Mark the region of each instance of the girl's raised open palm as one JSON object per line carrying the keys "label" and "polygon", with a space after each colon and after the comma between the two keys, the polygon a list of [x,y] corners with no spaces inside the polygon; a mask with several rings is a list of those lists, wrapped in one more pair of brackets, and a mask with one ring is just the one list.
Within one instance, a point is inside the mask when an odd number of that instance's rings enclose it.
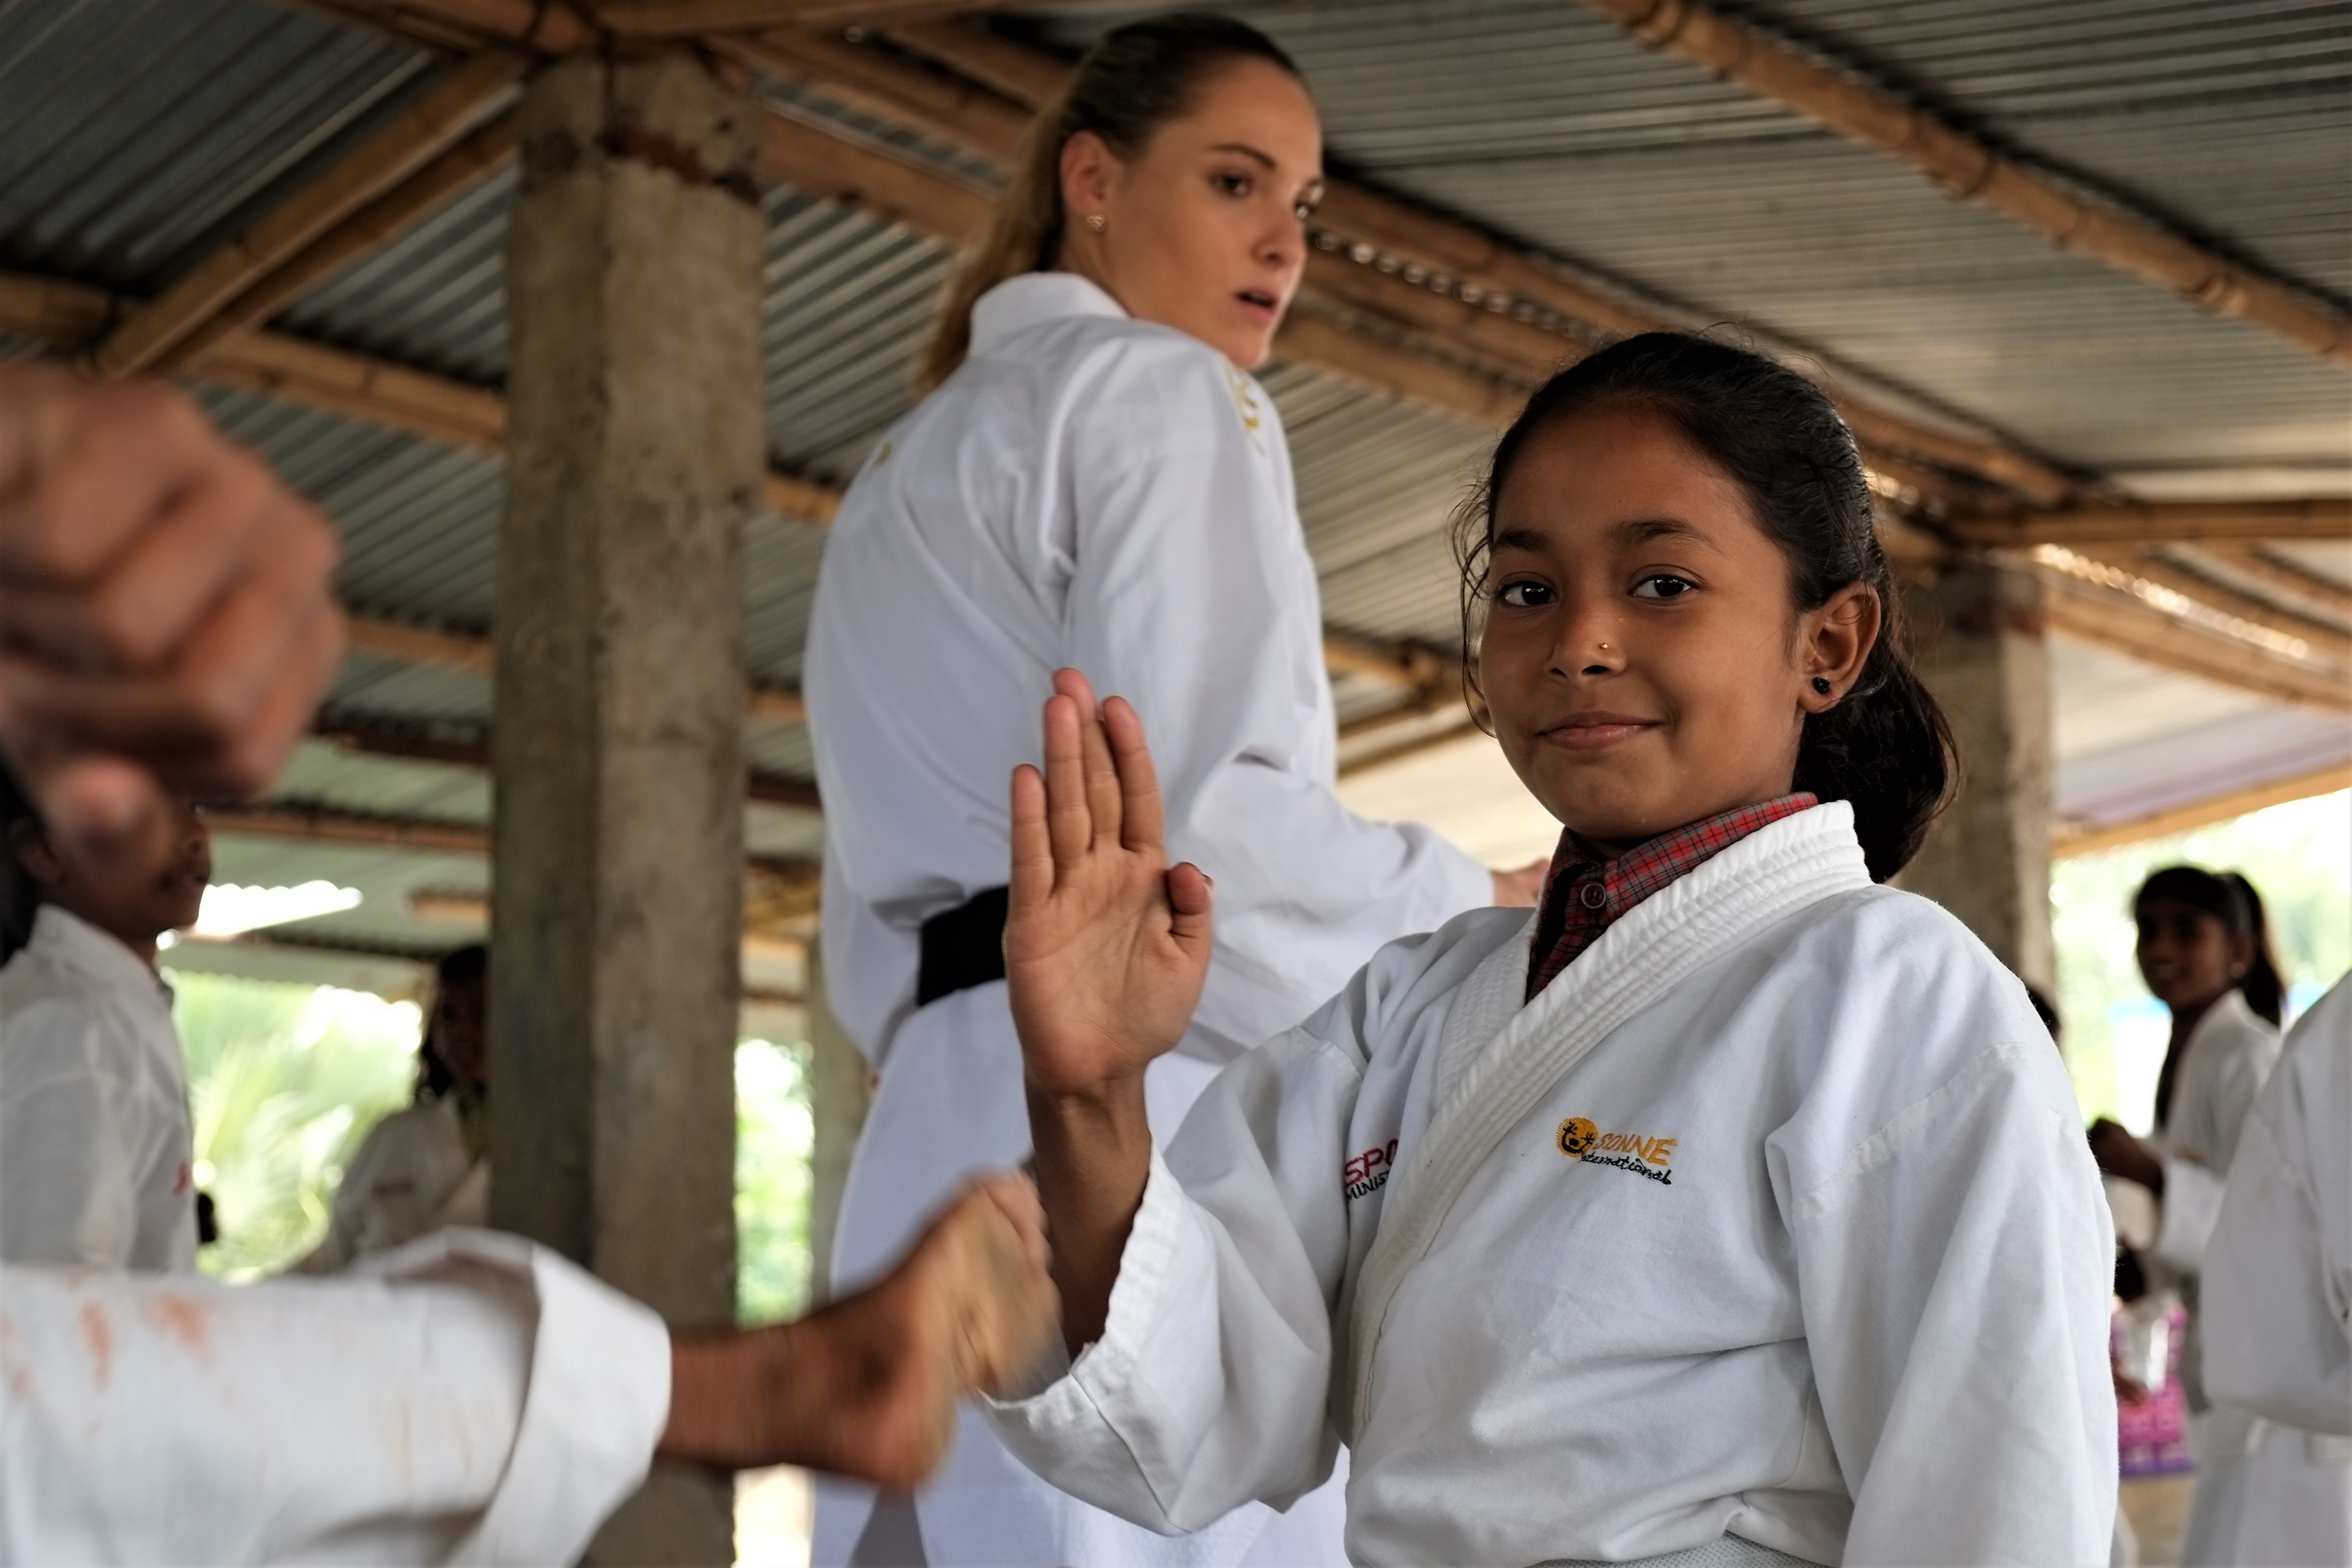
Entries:
{"label": "girl's raised open palm", "polygon": [[1045,772],[1024,764],[1013,775],[1010,910],[1004,944],[1011,1002],[1031,1089],[1048,1095],[1087,1095],[1141,1074],[1150,1060],[1174,1047],[1190,1022],[1211,958],[1210,889],[1206,878],[1190,863],[1169,868],[1164,843],[1161,804],[1141,723],[1131,706],[1116,696],[1099,707],[1085,676],[1066,668],[1055,675],[1055,695],[1045,704]]}

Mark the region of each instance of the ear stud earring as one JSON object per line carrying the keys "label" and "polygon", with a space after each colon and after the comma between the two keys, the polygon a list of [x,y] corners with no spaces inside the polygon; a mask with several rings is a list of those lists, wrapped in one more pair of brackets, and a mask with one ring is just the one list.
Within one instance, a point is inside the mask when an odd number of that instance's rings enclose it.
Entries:
{"label": "ear stud earring", "polygon": [[1832,683],[1825,678],[1817,676],[1811,679],[1811,685],[1816,693],[1826,696],[1832,692]]}
{"label": "ear stud earring", "polygon": [[1084,220],[1086,226],[1094,233],[1100,234],[1107,228],[1107,218],[1102,213],[1088,214]]}

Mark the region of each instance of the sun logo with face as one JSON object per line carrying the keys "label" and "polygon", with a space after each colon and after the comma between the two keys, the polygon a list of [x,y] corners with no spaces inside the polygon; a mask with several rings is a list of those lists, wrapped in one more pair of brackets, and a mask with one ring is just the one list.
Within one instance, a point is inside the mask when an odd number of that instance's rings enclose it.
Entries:
{"label": "sun logo with face", "polygon": [[1573,1159],[1581,1159],[1588,1151],[1592,1148],[1599,1136],[1599,1131],[1594,1121],[1580,1117],[1570,1117],[1560,1122],[1557,1135],[1558,1147],[1564,1155]]}

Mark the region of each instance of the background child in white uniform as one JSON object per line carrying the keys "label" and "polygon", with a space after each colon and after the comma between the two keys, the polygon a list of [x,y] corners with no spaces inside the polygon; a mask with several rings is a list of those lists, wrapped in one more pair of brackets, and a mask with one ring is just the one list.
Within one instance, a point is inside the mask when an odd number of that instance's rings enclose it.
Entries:
{"label": "background child in white uniform", "polygon": [[487,1075],[487,948],[471,943],[446,954],[437,962],[431,1004],[418,1053],[418,1079],[412,1105],[385,1117],[372,1128],[349,1163],[335,1194],[327,1235],[291,1271],[303,1274],[333,1273],[356,1260],[449,1226],[479,1226],[486,1222],[488,1192]]}
{"label": "background child in white uniform", "polygon": [[153,967],[159,934],[194,922],[210,874],[209,839],[199,816],[184,797],[143,821],[141,831],[96,849],[48,831],[14,780],[0,773],[0,809],[5,837],[0,972],[0,1261],[175,1271],[193,1268],[197,1245],[191,1121],[183,1058],[172,1015],[172,994]]}
{"label": "background child in white uniform", "polygon": [[2242,1132],[2207,1260],[2209,1276],[2203,1294],[2206,1388],[2215,1401],[2259,1417],[2249,1437],[2241,1505],[2228,1530],[2214,1529],[2211,1561],[2243,1565],[2305,1565],[2352,1563],[2352,980],[2342,980],[2299,1018]]}
{"label": "background child in white uniform", "polygon": [[2279,1054],[2283,986],[2270,954],[2260,898],[2242,876],[2176,865],[2153,872],[2134,897],[2137,959],[2144,981],[2172,1013],[2171,1037],[2157,1088],[2154,1132],[2145,1143],[2104,1118],[2091,1131],[2092,1152],[2105,1173],[2142,1186],[2156,1201],[2158,1221],[2153,1245],[2138,1261],[2152,1290],[2178,1293],[2188,1310],[2180,1363],[2197,1485],[2182,1544],[2182,1561],[2195,1565],[2226,1561],[2253,1422],[2250,1415],[2214,1405],[2203,1378],[2201,1285],[2205,1258],[2242,1130]]}
{"label": "background child in white uniform", "polygon": [[1769,362],[1714,342],[1661,333],[1621,342],[1554,378],[1504,439],[1467,531],[1467,579],[1485,620],[1478,672],[1506,755],[1566,828],[1538,916],[1482,910],[1387,948],[1317,1016],[1227,1068],[1162,1156],[1144,1121],[1140,1070],[1182,1033],[1209,944],[1209,885],[1195,868],[1168,868],[1140,721],[1066,671],[1046,711],[1046,776],[1017,771],[1008,964],[1070,1368],[994,1415],[1010,1446],[1060,1485],[1157,1529],[1182,1529],[1249,1496],[1278,1502],[1319,1481],[1339,1440],[1350,1444],[1348,1549],[1359,1563],[1530,1563],[1565,1561],[2085,1563],[2105,1559],[2116,1494],[2116,1414],[2106,1353],[2110,1228],[2070,1085],[2018,981],[1940,908],[1879,885],[1916,849],[1948,785],[1948,732],[1886,631],[1895,604],[1853,441],[1818,388]]}

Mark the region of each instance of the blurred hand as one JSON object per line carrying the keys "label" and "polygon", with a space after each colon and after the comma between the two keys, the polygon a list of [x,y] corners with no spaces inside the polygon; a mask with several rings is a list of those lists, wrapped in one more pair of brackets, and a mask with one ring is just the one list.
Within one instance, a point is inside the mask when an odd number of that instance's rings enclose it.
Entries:
{"label": "blurred hand", "polygon": [[958,1401],[966,1392],[1000,1392],[1033,1363],[1058,1326],[1059,1317],[1037,1197],[1025,1178],[1006,1175],[977,1183],[944,1211],[902,1263],[879,1283],[792,1323],[746,1333],[680,1338],[674,1342],[672,1406],[660,1450],[672,1458],[736,1468],[793,1463],[859,1478],[893,1489],[911,1489],[938,1467],[954,1434]]}
{"label": "blurred hand", "polygon": [[2088,1140],[2095,1164],[2104,1173],[2139,1183],[2160,1198],[2166,1184],[2162,1163],[2127,1130],[2111,1120],[2100,1117],[2088,1130]]}
{"label": "blurred hand", "polygon": [[162,804],[155,781],[198,796],[247,795],[271,780],[304,728],[341,651],[342,626],[329,587],[338,546],[330,526],[282,488],[259,461],[222,437],[184,396],[159,383],[89,384],[52,368],[0,366],[0,746],[55,830],[77,837],[117,835]]}
{"label": "blurred hand", "polygon": [[1540,899],[1545,879],[1549,868],[1549,859],[1538,859],[1516,869],[1490,871],[1494,890],[1494,901],[1496,906],[1526,908],[1535,906]]}
{"label": "blurred hand", "polygon": [[1087,1095],[1141,1075],[1150,1061],[1175,1047],[1188,1026],[1206,975],[1211,946],[1210,881],[1191,863],[1169,868],[1163,839],[1161,802],[1140,721],[1124,699],[1113,698],[1099,708],[1084,676],[1066,668],[1055,675],[1056,694],[1045,704],[1045,773],[1024,764],[1013,776],[1010,910],[1004,942],[1011,1005],[1032,1091],[1047,1095]]}

